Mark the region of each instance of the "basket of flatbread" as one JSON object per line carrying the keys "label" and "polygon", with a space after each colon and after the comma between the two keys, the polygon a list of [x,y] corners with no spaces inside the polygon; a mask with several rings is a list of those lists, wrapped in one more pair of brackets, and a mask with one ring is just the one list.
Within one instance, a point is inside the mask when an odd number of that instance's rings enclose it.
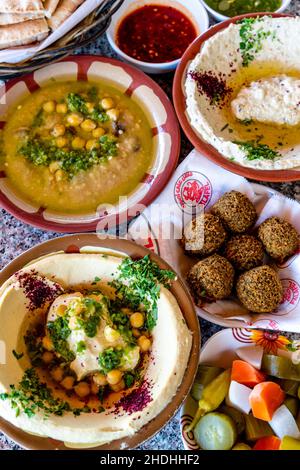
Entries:
{"label": "basket of flatbread", "polygon": [[78,47],[82,47],[95,40],[105,32],[109,25],[113,14],[120,7],[124,0],[0,0],[0,80],[32,71],[45,65],[56,61],[70,54]]}

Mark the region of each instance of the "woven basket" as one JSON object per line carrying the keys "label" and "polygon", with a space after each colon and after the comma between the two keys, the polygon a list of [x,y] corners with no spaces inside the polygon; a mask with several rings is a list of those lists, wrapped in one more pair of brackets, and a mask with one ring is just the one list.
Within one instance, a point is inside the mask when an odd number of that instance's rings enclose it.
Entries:
{"label": "woven basket", "polygon": [[112,15],[117,11],[125,0],[104,0],[104,2],[80,23],[60,39],[53,44],[48,48],[41,51],[28,60],[13,64],[0,63],[0,79],[7,79],[31,72],[39,68],[57,61],[73,53],[76,48],[85,46],[92,41],[95,41],[106,31],[110,24]]}

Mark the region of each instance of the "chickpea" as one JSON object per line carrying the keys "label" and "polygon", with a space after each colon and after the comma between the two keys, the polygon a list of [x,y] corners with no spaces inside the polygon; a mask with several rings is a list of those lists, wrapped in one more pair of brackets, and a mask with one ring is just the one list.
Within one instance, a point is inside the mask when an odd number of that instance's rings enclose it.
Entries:
{"label": "chickpea", "polygon": [[44,336],[42,340],[42,344],[45,349],[49,351],[52,351],[53,349],[53,344],[51,339],[47,336]]}
{"label": "chickpea", "polygon": [[151,347],[151,340],[145,336],[143,335],[139,337],[137,341],[138,345],[140,348],[142,352],[147,352]]}
{"label": "chickpea", "polygon": [[110,385],[115,385],[121,381],[123,375],[121,371],[117,369],[115,369],[108,372],[107,376],[107,380]]}
{"label": "chickpea", "polygon": [[48,113],[50,113],[54,112],[56,106],[55,101],[48,101],[43,104],[43,110]]}
{"label": "chickpea", "polygon": [[83,149],[85,146],[85,140],[79,137],[75,137],[72,141],[72,147],[75,149]]}
{"label": "chickpea", "polygon": [[64,315],[66,310],[67,310],[67,306],[63,304],[59,305],[56,312],[58,316],[62,316]]}
{"label": "chickpea", "polygon": [[99,386],[103,386],[107,384],[107,380],[105,375],[100,373],[96,373],[93,377],[93,381]]}
{"label": "chickpea", "polygon": [[114,392],[118,392],[125,389],[125,381],[122,379],[119,383],[115,384],[111,384],[110,387]]}
{"label": "chickpea", "polygon": [[120,113],[118,109],[114,108],[107,110],[107,112],[106,112],[109,118],[113,121],[117,121],[118,118]]}
{"label": "chickpea", "polygon": [[143,314],[139,312],[134,312],[130,317],[130,323],[133,328],[141,328],[144,324],[144,318]]}
{"label": "chickpea", "polygon": [[68,325],[71,330],[75,330],[76,329],[78,325],[77,324],[77,318],[75,316],[71,316],[69,320],[69,321]]}
{"label": "chickpea", "polygon": [[75,380],[72,376],[67,376],[61,381],[61,385],[67,390],[71,390],[73,388]]}
{"label": "chickpea", "polygon": [[49,170],[51,174],[54,174],[59,168],[60,170],[60,166],[58,162],[56,161],[54,162],[52,162],[49,166]]}
{"label": "chickpea", "polygon": [[47,364],[51,363],[54,357],[54,354],[48,351],[47,351],[43,353],[42,357],[42,361],[46,364]]}
{"label": "chickpea", "polygon": [[87,150],[91,150],[94,149],[99,148],[99,144],[95,139],[92,139],[88,140],[86,144],[86,148]]}
{"label": "chickpea", "polygon": [[94,138],[98,138],[102,137],[105,133],[105,130],[103,128],[99,127],[95,129],[92,132],[92,134]]}
{"label": "chickpea", "polygon": [[101,106],[104,110],[108,110],[112,108],[113,108],[114,104],[114,101],[110,98],[103,98],[101,101]]}
{"label": "chickpea", "polygon": [[52,131],[52,135],[55,137],[63,136],[65,133],[66,128],[65,127],[63,124],[56,124],[53,129]]}
{"label": "chickpea", "polygon": [[56,171],[55,174],[55,180],[58,182],[62,181],[64,178],[64,171],[61,169],[60,169]]}
{"label": "chickpea", "polygon": [[66,146],[68,142],[67,138],[65,137],[57,137],[55,142],[57,147],[62,148]]}
{"label": "chickpea", "polygon": [[92,383],[91,386],[91,392],[96,395],[97,394],[99,390],[99,386],[95,383]]}
{"label": "chickpea", "polygon": [[96,123],[92,120],[90,119],[86,119],[81,123],[81,127],[84,131],[89,132],[91,132],[93,130],[97,127]]}
{"label": "chickpea", "polygon": [[95,107],[95,105],[93,103],[89,102],[87,102],[86,105],[86,107],[89,113],[92,113]]}
{"label": "chickpea", "polygon": [[141,333],[138,329],[134,328],[133,327],[132,332],[134,337],[137,338],[141,336]]}
{"label": "chickpea", "polygon": [[104,330],[104,335],[106,340],[113,343],[113,342],[117,341],[120,337],[120,333],[116,330],[110,327],[111,326],[106,326]]}
{"label": "chickpea", "polygon": [[79,384],[74,387],[74,389],[77,395],[81,398],[83,398],[90,394],[90,387],[88,383],[86,382],[80,382]]}
{"label": "chickpea", "polygon": [[82,122],[83,121],[83,117],[77,113],[72,113],[67,116],[67,123],[72,126],[75,127],[79,126]]}
{"label": "chickpea", "polygon": [[65,103],[60,103],[56,105],[56,112],[60,114],[66,114],[68,110],[67,104]]}
{"label": "chickpea", "polygon": [[61,367],[57,367],[53,369],[52,368],[51,375],[56,382],[61,382],[63,379],[63,369],[59,368]]}

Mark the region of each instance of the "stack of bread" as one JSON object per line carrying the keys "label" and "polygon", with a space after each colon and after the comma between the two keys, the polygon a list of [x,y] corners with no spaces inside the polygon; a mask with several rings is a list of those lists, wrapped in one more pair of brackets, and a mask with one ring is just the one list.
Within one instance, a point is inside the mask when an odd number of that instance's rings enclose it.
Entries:
{"label": "stack of bread", "polygon": [[46,38],[50,33],[58,28],[85,0],[0,0],[0,49],[5,49],[18,46],[27,45],[32,43],[39,42]]}

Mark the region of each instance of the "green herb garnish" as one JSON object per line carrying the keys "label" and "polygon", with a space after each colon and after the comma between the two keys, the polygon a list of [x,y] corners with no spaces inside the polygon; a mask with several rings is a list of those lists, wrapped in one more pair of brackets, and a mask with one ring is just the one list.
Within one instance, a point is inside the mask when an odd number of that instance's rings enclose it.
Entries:
{"label": "green herb garnish", "polygon": [[265,144],[261,144],[256,141],[257,142],[243,142],[235,141],[234,143],[238,145],[245,153],[246,157],[249,161],[261,159],[269,160],[273,160],[279,157],[282,157],[280,153],[272,149],[267,145]]}
{"label": "green herb garnish", "polygon": [[53,321],[47,323],[47,326],[55,351],[60,354],[65,361],[70,362],[75,359],[75,354],[70,350],[68,345],[67,340],[71,333],[71,329],[69,327],[69,315],[65,315],[57,318]]}
{"label": "green herb garnish", "polygon": [[20,360],[24,355],[24,353],[18,353],[14,350],[12,350],[12,353],[17,360]]}
{"label": "green herb garnish", "polygon": [[89,111],[87,106],[86,101],[82,96],[76,93],[69,93],[67,97],[67,101],[68,109],[73,112],[78,112],[91,119],[101,123],[106,122],[110,119],[107,114],[99,105],[95,105],[93,110]]}
{"label": "green herb garnish", "polygon": [[[79,326],[83,329],[86,335],[90,338],[96,337],[97,332],[100,322],[103,308],[102,304],[93,299],[86,298],[82,300],[82,304],[83,309],[77,317],[77,321]],[[105,302],[106,297],[103,297],[103,301]]]}
{"label": "green herb garnish", "polygon": [[86,345],[84,341],[79,341],[77,344],[76,352],[77,351],[79,353],[84,352],[86,349]]}
{"label": "green herb garnish", "polygon": [[242,64],[246,68],[255,58],[255,54],[259,53],[262,49],[264,40],[270,37],[275,38],[275,35],[269,31],[264,31],[263,28],[255,29],[253,26],[262,21],[262,18],[258,17],[253,18],[246,18],[236,23],[241,25],[239,30],[240,38],[240,42],[239,46],[243,61]]}
{"label": "green herb garnish", "polygon": [[117,349],[112,347],[105,349],[99,356],[98,360],[100,368],[101,371],[105,374],[106,374],[112,370],[119,367],[121,363],[122,355],[123,357],[123,352],[121,349]]}

